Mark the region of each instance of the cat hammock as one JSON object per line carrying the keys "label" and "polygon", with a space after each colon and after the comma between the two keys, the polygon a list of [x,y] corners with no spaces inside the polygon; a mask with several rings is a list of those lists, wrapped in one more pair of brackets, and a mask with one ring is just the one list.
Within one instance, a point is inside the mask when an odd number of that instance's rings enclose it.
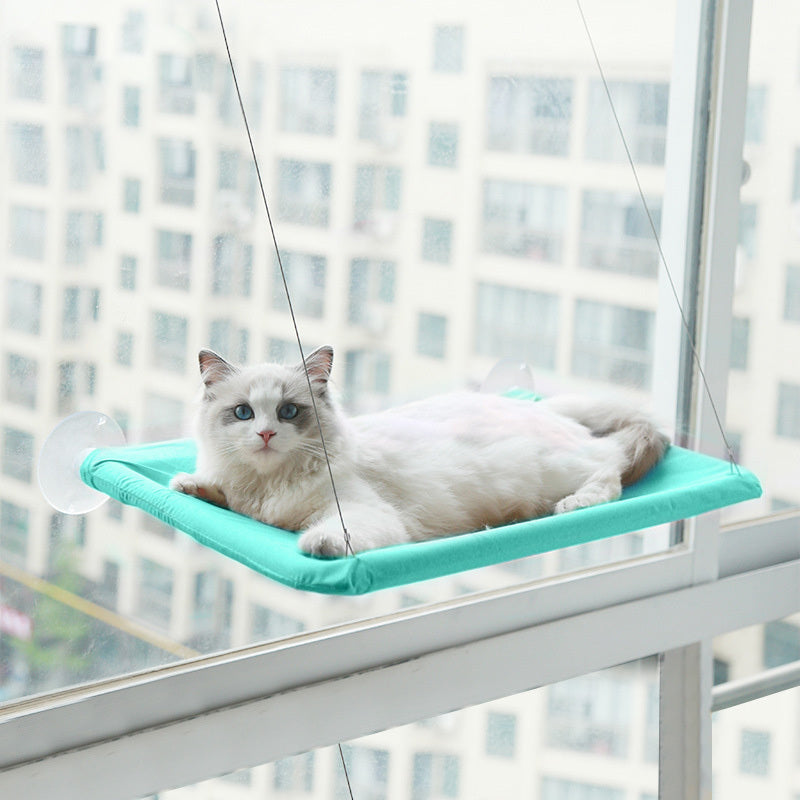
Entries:
{"label": "cat hammock", "polygon": [[661,462],[637,483],[626,488],[618,501],[557,515],[430,541],[392,546],[328,560],[308,555],[299,550],[297,533],[280,529],[169,489],[168,482],[176,472],[193,472],[197,450],[190,439],[118,448],[99,448],[86,455],[79,472],[85,484],[122,502],[140,508],[198,541],[270,578],[294,588],[328,594],[355,595],[444,576],[606,538],[689,517],[760,496],[761,486],[753,474],[728,462],[674,446],[669,449]]}

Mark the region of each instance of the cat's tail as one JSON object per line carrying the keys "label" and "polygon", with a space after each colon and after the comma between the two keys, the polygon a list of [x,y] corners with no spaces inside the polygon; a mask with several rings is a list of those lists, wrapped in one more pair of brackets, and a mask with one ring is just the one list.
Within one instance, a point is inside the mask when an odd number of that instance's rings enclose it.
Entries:
{"label": "cat's tail", "polygon": [[669,439],[659,429],[648,415],[637,408],[618,401],[605,401],[574,395],[565,395],[550,398],[544,401],[552,410],[575,420],[589,429],[594,436],[613,436],[622,447],[627,459],[621,473],[622,485],[628,485],[634,483],[644,476],[661,458],[669,446]]}

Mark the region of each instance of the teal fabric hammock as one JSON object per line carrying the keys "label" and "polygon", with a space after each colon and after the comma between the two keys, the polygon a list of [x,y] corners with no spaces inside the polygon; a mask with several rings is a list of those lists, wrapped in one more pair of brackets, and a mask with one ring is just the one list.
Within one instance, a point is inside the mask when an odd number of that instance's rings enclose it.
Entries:
{"label": "teal fabric hammock", "polygon": [[122,502],[140,508],[198,541],[270,578],[294,588],[328,594],[355,595],[444,576],[606,538],[690,517],[759,496],[762,488],[753,473],[727,462],[672,445],[660,463],[639,482],[625,489],[620,500],[567,513],[425,542],[397,545],[338,558],[324,559],[308,555],[298,549],[297,533],[273,527],[168,488],[169,479],[178,472],[193,472],[197,450],[191,439],[150,444],[93,450],[81,463],[81,478],[86,484]]}

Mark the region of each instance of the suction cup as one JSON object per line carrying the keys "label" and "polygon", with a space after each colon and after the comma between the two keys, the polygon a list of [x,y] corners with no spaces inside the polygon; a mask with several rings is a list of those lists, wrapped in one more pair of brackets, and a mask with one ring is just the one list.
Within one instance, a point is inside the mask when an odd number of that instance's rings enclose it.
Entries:
{"label": "suction cup", "polygon": [[506,359],[498,362],[492,369],[484,380],[480,388],[481,392],[499,394],[514,389],[519,389],[534,392],[534,379],[529,366],[525,363],[510,359]]}
{"label": "suction cup", "polygon": [[50,433],[41,450],[38,463],[38,482],[45,499],[55,510],[68,514],[84,514],[96,509],[106,501],[109,497],[83,483],[80,476],[80,468],[87,455],[95,448],[121,446],[125,444],[125,437],[119,425],[111,418],[99,412],[89,411],[76,413],[61,421]]}

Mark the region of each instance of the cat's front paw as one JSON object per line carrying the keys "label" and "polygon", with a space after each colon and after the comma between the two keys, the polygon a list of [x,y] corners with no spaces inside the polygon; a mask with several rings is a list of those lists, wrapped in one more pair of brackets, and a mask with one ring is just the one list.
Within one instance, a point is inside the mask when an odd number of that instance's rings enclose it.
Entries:
{"label": "cat's front paw", "polygon": [[224,508],[228,507],[227,500],[224,493],[221,488],[213,484],[198,480],[196,476],[185,473],[179,473],[172,478],[169,485],[171,489],[203,500]]}
{"label": "cat's front paw", "polygon": [[298,543],[301,550],[311,555],[322,557],[339,557],[347,554],[348,550],[344,534],[340,526],[338,530],[323,526],[315,526],[301,535]]}

